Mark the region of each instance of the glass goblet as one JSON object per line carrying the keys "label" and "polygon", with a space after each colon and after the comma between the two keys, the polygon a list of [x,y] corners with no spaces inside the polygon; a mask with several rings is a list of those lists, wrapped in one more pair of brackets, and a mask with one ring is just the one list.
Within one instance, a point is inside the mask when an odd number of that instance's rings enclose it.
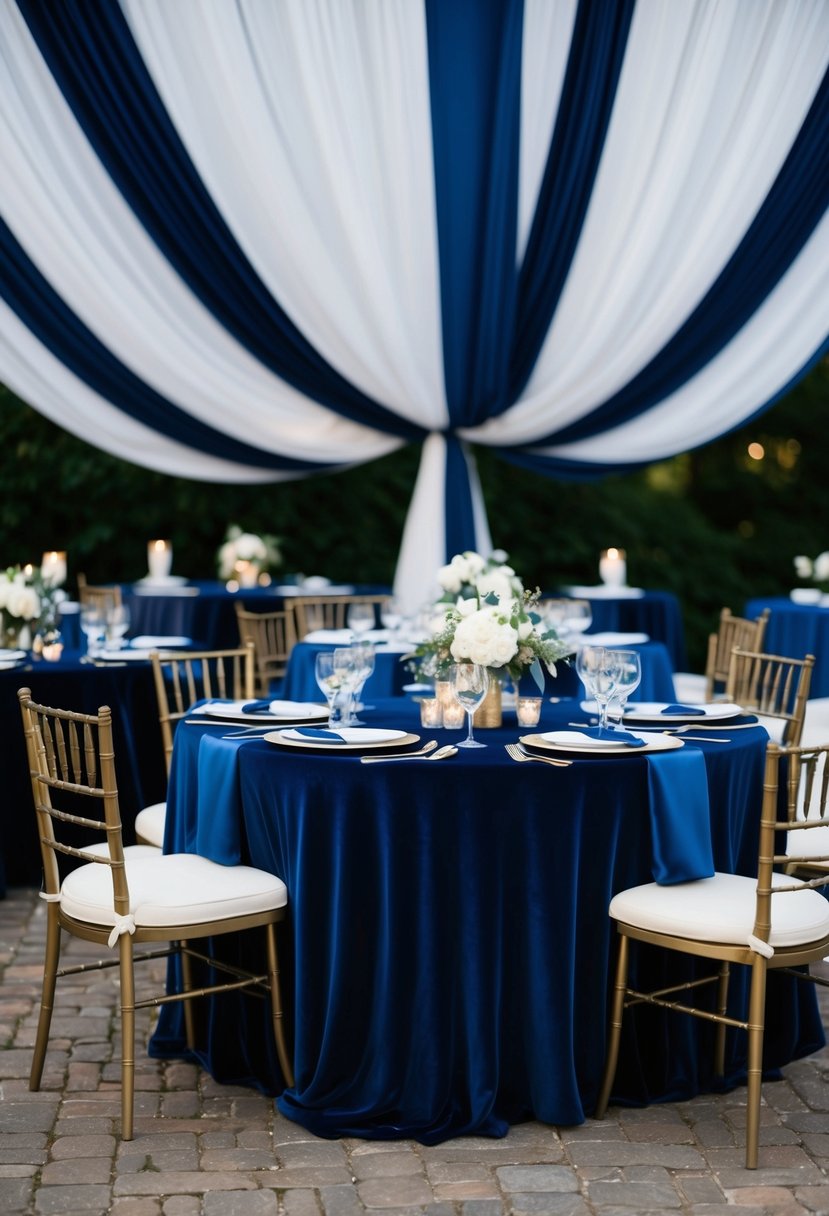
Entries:
{"label": "glass goblet", "polygon": [[112,605],[106,610],[105,627],[107,645],[116,649],[124,645],[124,639],[130,625],[130,613],[127,604]]}
{"label": "glass goblet", "polygon": [[361,704],[362,691],[367,680],[373,672],[375,667],[375,646],[369,642],[356,642],[349,648],[352,655],[355,669],[355,681],[353,693],[352,710],[348,725],[364,725],[355,715],[357,711],[374,708]]}
{"label": "glass goblet", "polygon": [[375,624],[375,610],[373,604],[360,602],[349,605],[347,616],[347,623],[350,630],[355,634],[361,634],[373,628]]}
{"label": "glass goblet", "polygon": [[485,666],[473,663],[457,663],[450,669],[449,682],[452,695],[465,710],[468,720],[468,733],[466,738],[458,744],[459,747],[474,748],[487,747],[473,738],[473,714],[485,699],[489,686],[489,672]]}
{"label": "glass goblet", "polygon": [[[608,652],[613,656],[619,667],[616,682],[616,688],[611,700],[613,717],[618,718],[618,725],[622,727],[627,699],[639,687],[642,678],[641,659],[639,652],[631,650],[612,650]],[[609,717],[611,712],[609,705]]]}
{"label": "glass goblet", "polygon": [[90,656],[100,651],[106,632],[106,619],[98,605],[87,604],[82,606],[80,617],[80,624],[87,641],[87,652]]}
{"label": "glass goblet", "polygon": [[340,674],[334,667],[334,651],[321,651],[315,657],[315,678],[320,689],[326,698],[329,709],[328,729],[336,729],[345,724],[343,713],[342,682]]}
{"label": "glass goblet", "polygon": [[576,670],[588,694],[597,704],[599,715],[599,729],[607,729],[607,714],[609,701],[616,687],[616,682],[620,668],[618,661],[613,658],[613,652],[603,647],[584,645],[579,650],[576,662]]}
{"label": "glass goblet", "polygon": [[574,599],[567,602],[563,614],[561,625],[566,639],[571,641],[574,646],[579,646],[581,639],[581,635],[592,625],[592,608],[589,600],[583,599]]}

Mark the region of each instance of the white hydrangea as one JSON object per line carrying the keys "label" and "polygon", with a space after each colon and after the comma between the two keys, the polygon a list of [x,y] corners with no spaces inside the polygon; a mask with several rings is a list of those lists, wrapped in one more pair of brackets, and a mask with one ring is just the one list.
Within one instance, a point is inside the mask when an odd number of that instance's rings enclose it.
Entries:
{"label": "white hydrangea", "polygon": [[10,584],[7,590],[3,607],[10,616],[23,621],[32,621],[39,617],[41,609],[40,598],[34,587],[26,585],[24,581],[15,578]]}
{"label": "white hydrangea", "polygon": [[486,606],[459,620],[450,649],[455,662],[467,661],[490,667],[499,667],[508,664],[518,651],[518,637],[516,631],[496,606]]}
{"label": "white hydrangea", "polygon": [[824,551],[814,560],[812,576],[816,581],[821,582],[829,581],[829,551]]}
{"label": "white hydrangea", "polygon": [[502,565],[485,570],[479,576],[476,583],[478,591],[482,598],[493,592],[502,603],[522,595],[523,589],[521,581],[509,565]]}

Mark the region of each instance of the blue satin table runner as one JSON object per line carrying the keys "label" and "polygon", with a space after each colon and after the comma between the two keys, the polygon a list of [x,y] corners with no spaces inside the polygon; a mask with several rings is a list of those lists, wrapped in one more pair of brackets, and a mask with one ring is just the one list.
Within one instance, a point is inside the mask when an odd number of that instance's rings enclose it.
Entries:
{"label": "blue satin table runner", "polygon": [[[675,752],[580,758],[569,768],[510,762],[502,745],[523,733],[508,710],[502,728],[476,732],[488,750],[460,753],[448,761],[366,766],[330,745],[324,752],[283,748],[259,739],[221,740],[216,727],[178,727],[168,802],[168,848],[197,848],[216,861],[246,860],[281,876],[289,889],[289,918],[281,943],[288,1026],[294,1042],[295,1087],[284,1090],[263,1004],[231,994],[216,1002],[195,1057],[218,1081],[253,1084],[278,1097],[279,1110],[318,1136],[416,1139],[428,1144],[465,1134],[504,1135],[510,1124],[533,1118],[561,1126],[581,1123],[595,1104],[604,1056],[607,999],[615,941],[606,906],[617,889],[652,880],[681,881],[715,865],[749,874],[756,851],[755,807],[761,795],[765,731],[742,730],[726,745],[688,745]],[[716,1086],[706,1032],[656,1012],[657,1023],[630,1018],[633,1042],[626,1045],[615,1099],[636,1102],[687,1095]],[[819,1048],[824,1036],[812,987],[783,983],[768,992],[774,1010],[766,1050],[769,1068]],[[416,705],[396,697],[364,715],[373,725],[407,728],[444,743],[459,734],[419,728]],[[186,1056],[179,1008],[164,1008],[149,1050],[156,1056]],[[572,717],[573,705],[545,705],[539,730],[562,728]],[[743,1074],[745,1050],[734,1035],[727,1063],[731,1084]],[[677,785],[696,791],[686,802],[676,797]]]}

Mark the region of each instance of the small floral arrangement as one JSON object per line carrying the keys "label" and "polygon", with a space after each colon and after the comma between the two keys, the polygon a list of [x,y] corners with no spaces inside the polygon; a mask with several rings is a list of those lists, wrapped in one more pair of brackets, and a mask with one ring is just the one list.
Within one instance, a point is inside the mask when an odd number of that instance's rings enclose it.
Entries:
{"label": "small floral arrangement", "polygon": [[232,525],[228,528],[225,540],[218,551],[217,558],[219,577],[223,579],[229,579],[238,573],[238,567],[247,562],[247,568],[251,568],[260,574],[277,567],[281,564],[282,558],[277,538],[270,535],[261,536],[246,532],[236,525]]}
{"label": "small floral arrangement", "polygon": [[[540,591],[526,591],[512,568],[505,564],[506,555],[499,552],[486,561],[476,554],[466,553],[457,556],[439,572],[438,578],[445,592],[433,622],[434,635],[415,649],[415,668],[419,674],[441,678],[455,662],[472,662],[485,666],[499,678],[505,676],[516,683],[528,669],[539,688],[544,689],[544,670],[556,676],[556,663],[571,653],[572,647],[561,639],[553,628],[541,628],[541,618],[536,609]],[[455,586],[460,586],[460,593],[446,606]]]}
{"label": "small floral arrangement", "polygon": [[4,645],[18,646],[22,637],[27,643],[32,633],[54,631],[57,626],[58,604],[67,597],[63,590],[44,579],[41,570],[32,566],[22,567],[18,565],[0,571],[0,618]]}
{"label": "small floral arrangement", "polygon": [[825,551],[813,559],[803,555],[794,557],[794,564],[797,575],[802,581],[810,581],[825,591],[829,589],[829,551]]}

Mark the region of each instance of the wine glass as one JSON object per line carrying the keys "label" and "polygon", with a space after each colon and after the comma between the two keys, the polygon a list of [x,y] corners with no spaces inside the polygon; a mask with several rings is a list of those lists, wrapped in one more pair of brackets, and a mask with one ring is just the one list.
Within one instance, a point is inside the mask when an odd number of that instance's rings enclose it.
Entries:
{"label": "wine glass", "polygon": [[630,695],[639,687],[642,678],[641,659],[639,652],[631,650],[613,650],[609,652],[618,663],[619,669],[616,681],[616,687],[611,700],[614,706],[614,716],[618,716],[618,726],[622,726],[627,701]]}
{"label": "wine glass", "polygon": [[360,703],[364,685],[375,669],[375,648],[372,642],[354,642],[350,648],[355,670],[355,680],[353,692],[353,700],[349,725],[364,725],[356,716],[356,711],[373,708]]}
{"label": "wine glass", "polygon": [[99,606],[94,604],[84,604],[81,609],[80,624],[87,641],[87,653],[91,655],[99,651],[106,634],[106,619]]}
{"label": "wine glass", "polygon": [[596,702],[599,713],[599,729],[605,731],[608,727],[607,721],[608,703],[615,689],[621,665],[614,657],[614,652],[598,646],[584,645],[579,650],[576,661],[576,670],[588,694]]}
{"label": "wine glass", "polygon": [[589,600],[583,599],[573,599],[566,602],[561,624],[566,637],[571,640],[576,647],[580,644],[581,636],[592,625],[592,608]]}
{"label": "wine glass", "polygon": [[108,646],[117,649],[124,645],[124,639],[130,625],[130,614],[128,606],[124,603],[111,605],[106,609],[105,624],[106,641]]}
{"label": "wine glass", "polygon": [[375,624],[375,610],[373,604],[357,602],[349,605],[347,616],[347,623],[350,630],[356,634],[361,634],[373,628]]}
{"label": "wine glass", "polygon": [[326,698],[329,709],[329,716],[328,725],[329,729],[336,729],[345,724],[345,716],[343,710],[343,683],[340,671],[335,669],[334,651],[321,651],[315,657],[315,678],[320,689]]}
{"label": "wine glass", "polygon": [[391,596],[381,602],[380,611],[380,617],[383,627],[391,633],[397,632],[402,622],[402,608],[399,600],[395,596]]}
{"label": "wine glass", "polygon": [[485,699],[489,686],[489,671],[484,665],[472,663],[457,663],[450,669],[449,682],[452,694],[466,711],[468,720],[468,733],[466,738],[458,744],[459,747],[478,748],[488,746],[473,739],[473,714]]}

